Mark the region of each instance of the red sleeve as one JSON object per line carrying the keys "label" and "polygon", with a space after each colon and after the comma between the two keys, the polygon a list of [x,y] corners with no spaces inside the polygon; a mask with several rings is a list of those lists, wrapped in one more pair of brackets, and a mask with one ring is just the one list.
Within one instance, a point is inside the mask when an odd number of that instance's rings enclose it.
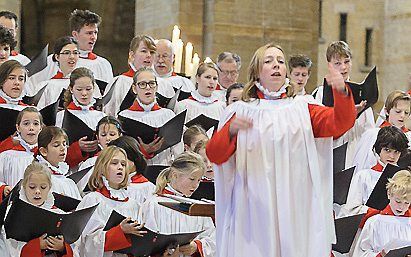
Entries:
{"label": "red sleeve", "polygon": [[86,153],[83,153],[80,148],[78,140],[77,142],[75,142],[68,147],[66,161],[70,168],[77,166],[80,162],[85,161],[90,156]]}
{"label": "red sleeve", "polygon": [[198,251],[193,254],[192,257],[204,257],[202,246],[202,242],[199,240],[194,240],[195,244],[196,242],[197,248]]}
{"label": "red sleeve", "polygon": [[221,164],[225,162],[233,155],[236,150],[237,136],[230,138],[229,128],[232,121],[235,117],[235,114],[219,131],[215,133],[209,141],[206,146],[206,154],[210,161],[216,164]]}
{"label": "red sleeve", "polygon": [[5,196],[4,194],[4,190],[7,185],[4,185],[0,186],[0,204],[2,202]]}
{"label": "red sleeve", "polygon": [[150,159],[151,159],[156,155],[153,153],[149,154],[140,144],[139,148],[141,152],[147,160]]}
{"label": "red sleeve", "polygon": [[25,244],[21,251],[20,257],[43,257],[45,256],[45,252],[40,249],[40,238],[36,238],[29,241],[29,242]]}
{"label": "red sleeve", "polygon": [[382,254],[380,253],[375,257],[382,257]]}
{"label": "red sleeve", "polygon": [[335,139],[341,136],[351,128],[352,128],[355,122],[357,113],[356,112],[354,101],[350,89],[347,87],[349,91],[348,97],[334,89],[333,88],[334,102],[334,107],[327,107],[311,104],[308,105],[309,110],[310,114],[313,131],[315,137],[331,137],[331,135]]}
{"label": "red sleeve", "polygon": [[106,232],[105,237],[104,250],[105,252],[110,251],[114,251],[130,247],[131,245],[131,240],[129,236],[125,235],[120,226],[121,225],[117,225],[117,226],[110,229]]}
{"label": "red sleeve", "polygon": [[10,149],[13,148],[14,144],[13,143],[13,137],[11,136],[1,142],[0,145],[0,153]]}
{"label": "red sleeve", "polygon": [[380,212],[381,211],[376,209],[370,208],[369,207],[366,213],[363,217],[359,225],[359,229],[360,228],[362,229],[364,226],[366,221],[373,216],[379,214]]}

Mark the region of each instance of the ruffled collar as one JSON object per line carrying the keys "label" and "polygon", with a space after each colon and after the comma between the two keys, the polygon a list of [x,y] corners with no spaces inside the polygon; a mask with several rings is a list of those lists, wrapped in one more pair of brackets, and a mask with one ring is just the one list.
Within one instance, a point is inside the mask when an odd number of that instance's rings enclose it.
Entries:
{"label": "ruffled collar", "polygon": [[20,145],[24,148],[26,152],[36,152],[37,150],[37,145],[38,147],[37,143],[32,145],[28,143],[23,139],[19,133],[18,133],[16,137],[12,138],[18,141]]}
{"label": "ruffled collar", "polygon": [[129,197],[128,198],[127,190],[126,188],[116,189],[111,188],[107,179],[103,176],[102,177],[103,185],[104,185],[101,189],[97,190],[99,192],[108,198],[118,201],[128,201]]}
{"label": "ruffled collar", "polygon": [[289,79],[286,78],[284,85],[277,91],[276,92],[272,92],[270,91],[266,88],[262,86],[259,82],[255,82],[255,84],[256,86],[263,95],[264,97],[264,99],[271,100],[275,100],[284,98],[284,95],[286,95],[286,90],[289,85]]}
{"label": "ruffled collar", "polygon": [[131,183],[135,184],[149,182],[148,179],[143,176],[143,174],[137,174],[137,172],[133,172],[129,174],[129,183]]}
{"label": "ruffled collar", "polygon": [[186,197],[183,194],[176,190],[168,183],[164,189],[163,192],[163,194],[167,194],[179,196]]}
{"label": "ruffled collar", "polygon": [[138,98],[136,98],[133,104],[129,109],[129,110],[136,111],[142,111],[146,112],[155,111],[161,109],[159,105],[158,105],[156,101],[153,102],[147,105],[142,103],[141,102]]}
{"label": "ruffled collar", "polygon": [[[40,206],[36,206],[43,209],[48,209],[46,210],[52,209],[53,205],[54,207],[54,202],[55,200],[51,190],[51,187],[48,193],[46,201]],[[19,198],[23,201],[33,205],[34,204],[30,203],[26,195],[24,187],[23,188],[22,184],[19,193]]]}
{"label": "ruffled collar", "polygon": [[0,91],[0,97],[4,99],[6,104],[10,104],[19,105],[23,99],[24,93],[24,89],[22,92],[20,96],[16,98],[12,98],[5,93],[1,88]]}
{"label": "ruffled collar", "polygon": [[218,97],[213,94],[209,97],[202,96],[198,91],[198,89],[196,90],[191,92],[191,99],[201,103],[210,104],[215,102],[218,101]]}
{"label": "ruffled collar", "polygon": [[75,97],[73,97],[73,101],[67,106],[67,109],[74,110],[80,110],[85,111],[94,110],[94,105],[96,101],[94,98],[91,98],[91,100],[89,104],[87,105],[83,105],[79,103]]}
{"label": "ruffled collar", "polygon": [[69,171],[69,166],[67,163],[63,162],[59,162],[57,167],[54,166],[46,160],[43,156],[39,155],[37,155],[36,159],[41,163],[46,164],[47,166],[51,171],[53,175],[66,175]]}

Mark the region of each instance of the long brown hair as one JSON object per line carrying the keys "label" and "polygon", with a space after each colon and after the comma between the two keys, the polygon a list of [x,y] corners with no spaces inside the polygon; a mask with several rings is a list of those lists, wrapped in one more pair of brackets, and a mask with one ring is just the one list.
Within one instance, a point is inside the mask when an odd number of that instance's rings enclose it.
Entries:
{"label": "long brown hair", "polygon": [[[285,55],[284,51],[280,46],[273,43],[269,43],[257,49],[252,58],[249,65],[248,70],[247,82],[244,89],[242,96],[242,101],[249,102],[253,98],[257,98],[257,88],[255,84],[259,79],[260,74],[263,64],[264,55],[267,49],[274,47],[278,49]],[[286,88],[286,93],[288,97],[294,96],[294,91],[291,85]]]}

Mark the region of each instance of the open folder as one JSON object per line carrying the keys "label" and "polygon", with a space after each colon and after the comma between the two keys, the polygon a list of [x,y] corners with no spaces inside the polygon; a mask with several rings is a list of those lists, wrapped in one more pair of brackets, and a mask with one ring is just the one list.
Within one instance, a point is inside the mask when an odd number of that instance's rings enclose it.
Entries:
{"label": "open folder", "polygon": [[70,244],[75,242],[80,236],[91,216],[96,209],[97,205],[80,210],[67,214],[59,214],[38,207],[17,199],[12,204],[4,222],[5,229],[7,238],[12,238],[16,240],[26,242],[39,237],[46,233],[50,236],[63,235],[64,237],[64,241]]}
{"label": "open folder", "polygon": [[62,127],[65,131],[67,135],[69,140],[69,144],[71,144],[77,141],[81,138],[85,136],[87,136],[87,140],[94,140],[95,138],[95,133],[93,129],[92,129],[76,116],[66,109],[64,112],[64,116],[62,124]]}
{"label": "open folder", "polygon": [[364,214],[355,215],[346,217],[335,220],[335,228],[337,241],[336,244],[333,244],[332,249],[340,253],[347,253],[349,252],[353,242],[358,229],[358,227],[364,215]]}
{"label": "open folder", "polygon": [[333,181],[333,202],[338,204],[341,205],[346,203],[351,182],[355,168],[355,167],[356,166],[352,167],[334,174]]}
{"label": "open folder", "polygon": [[388,179],[393,177],[395,173],[402,169],[400,167],[389,164],[387,164],[383,171],[372,192],[368,200],[367,201],[366,206],[379,210],[383,210],[389,203],[386,186],[388,182]]}
{"label": "open folder", "polygon": [[130,136],[136,139],[140,137],[144,143],[148,144],[158,137],[164,138],[164,142],[161,147],[158,153],[180,142],[182,137],[186,111],[184,111],[171,119],[161,127],[153,127],[141,122],[121,116],[118,117],[122,123],[125,134]]}
{"label": "open folder", "polygon": [[159,195],[171,199],[175,201],[169,201],[159,202],[159,204],[169,208],[185,214],[191,216],[195,216],[214,217],[215,213],[215,205],[213,201],[205,200],[199,200],[167,194],[168,195]]}
{"label": "open folder", "polygon": [[[204,231],[187,233],[171,234],[162,234],[154,232],[146,228],[141,229],[148,232],[142,237],[131,235],[132,246],[128,248],[117,251],[115,252],[126,254],[130,254],[134,256],[152,256],[158,254],[162,254],[166,249],[188,244],[201,233]],[[104,229],[106,231],[113,227],[114,227],[121,223],[126,217],[125,217],[113,210],[108,220]]]}
{"label": "open folder", "polygon": [[213,126],[215,129],[215,130],[217,129],[219,121],[215,119],[209,117],[202,114],[184,124],[187,126],[185,127],[190,127],[194,125],[200,125],[205,131],[209,131]]}
{"label": "open folder", "polygon": [[30,77],[47,67],[48,46],[48,43],[37,56],[33,58],[33,59],[30,63],[25,66],[28,71],[28,76]]}
{"label": "open folder", "polygon": [[346,161],[346,157],[348,142],[345,143],[333,149],[333,173],[335,174],[344,170],[345,168]]}
{"label": "open folder", "polygon": [[55,199],[54,202],[54,206],[66,212],[70,212],[75,210],[81,201],[77,199],[67,196],[54,192],[52,193]]}
{"label": "open folder", "polygon": [[[375,104],[378,100],[378,87],[376,73],[376,68],[375,66],[367,76],[363,82],[358,84],[353,82],[346,82],[350,88],[353,95],[354,100],[355,104],[360,104],[361,101],[366,100],[367,102],[365,107],[359,114],[358,112],[357,118],[367,109]],[[323,94],[323,98],[322,103],[326,106],[334,106],[334,99],[332,90],[331,86],[328,85],[326,80],[324,78]]]}
{"label": "open folder", "polygon": [[199,200],[204,199],[215,201],[215,189],[214,182],[212,181],[201,181],[198,188],[196,190],[191,196],[190,198]]}

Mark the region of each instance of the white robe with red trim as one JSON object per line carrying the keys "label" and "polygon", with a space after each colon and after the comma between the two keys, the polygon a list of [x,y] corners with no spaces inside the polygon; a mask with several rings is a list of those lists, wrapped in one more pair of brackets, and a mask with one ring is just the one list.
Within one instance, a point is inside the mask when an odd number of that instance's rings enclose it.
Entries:
{"label": "white robe with red trim", "polygon": [[404,246],[411,246],[411,217],[402,217],[378,214],[378,215],[373,216],[367,220],[358,240],[354,252],[353,257],[376,257],[383,249],[387,252],[392,249],[389,245],[395,244],[399,242],[403,242]]}
{"label": "white robe with red trim", "polygon": [[113,70],[111,65],[109,61],[103,57],[97,55],[97,59],[93,59],[79,58],[76,67],[84,67],[89,69],[93,72],[95,80],[100,80],[108,83],[112,81],[113,77]]}
{"label": "white robe with red trim", "polygon": [[[113,94],[109,102],[104,106],[103,111],[108,115],[114,116],[116,117],[120,110],[120,107],[131,87],[133,82],[133,78],[125,75],[121,75],[114,78],[110,84],[106,88],[104,95],[107,94],[115,82],[115,86]],[[156,79],[158,83],[157,92],[161,95],[168,98],[172,98],[175,93],[174,89],[168,81],[168,79],[159,78],[157,77]]]}
{"label": "white robe with red trim", "polygon": [[[161,127],[170,120],[175,117],[174,112],[166,108],[162,108],[155,111],[144,112],[146,111],[137,111],[125,110],[119,113],[119,116],[121,116],[138,121],[153,127]],[[147,165],[170,165],[170,162],[178,155],[184,151],[184,147],[182,142],[181,142],[159,153],[152,158],[147,160]]]}
{"label": "white robe with red trim", "polygon": [[204,231],[193,240],[200,240],[202,244],[202,248],[204,257],[214,257],[216,249],[215,227],[211,217],[189,216],[158,204],[158,202],[173,202],[175,201],[165,197],[153,196],[146,201],[141,207],[141,211],[140,218],[147,228],[153,231],[158,231],[163,234],[182,233],[186,233]]}
{"label": "white robe with red trim", "polygon": [[[264,257],[268,256],[285,257],[318,256],[330,256],[331,245],[335,238],[332,210],[332,153],[331,138],[320,138],[316,141],[313,134],[307,100],[303,96],[294,99],[287,98],[273,101],[261,99],[249,103],[237,102],[229,106],[220,123],[220,129],[235,113],[239,116],[248,118],[253,121],[253,128],[237,133],[237,150],[226,163],[214,166],[216,193],[217,257],[245,256]],[[320,163],[321,158],[328,161]],[[295,210],[303,210],[302,214]]]}
{"label": "white robe with red trim", "polygon": [[76,243],[76,250],[79,254],[79,256],[86,257],[127,257],[127,255],[115,253],[111,251],[109,252],[104,252],[105,236],[106,231],[103,230],[113,210],[126,217],[130,217],[134,220],[138,220],[138,216],[140,205],[132,199],[130,199],[126,202],[115,201],[104,196],[98,192],[89,192],[82,200],[76,210],[82,209],[99,204],[86,226],[80,238]]}
{"label": "white robe with red trim", "polygon": [[0,181],[12,187],[14,187],[22,178],[23,180],[25,170],[29,164],[31,164],[34,159],[34,154],[28,151],[8,150],[0,153]]}
{"label": "white robe with red trim", "polygon": [[342,205],[339,213],[336,218],[340,218],[359,214],[368,212],[368,207],[365,205],[382,173],[371,169],[363,169],[354,174],[350,185],[346,203]]}

